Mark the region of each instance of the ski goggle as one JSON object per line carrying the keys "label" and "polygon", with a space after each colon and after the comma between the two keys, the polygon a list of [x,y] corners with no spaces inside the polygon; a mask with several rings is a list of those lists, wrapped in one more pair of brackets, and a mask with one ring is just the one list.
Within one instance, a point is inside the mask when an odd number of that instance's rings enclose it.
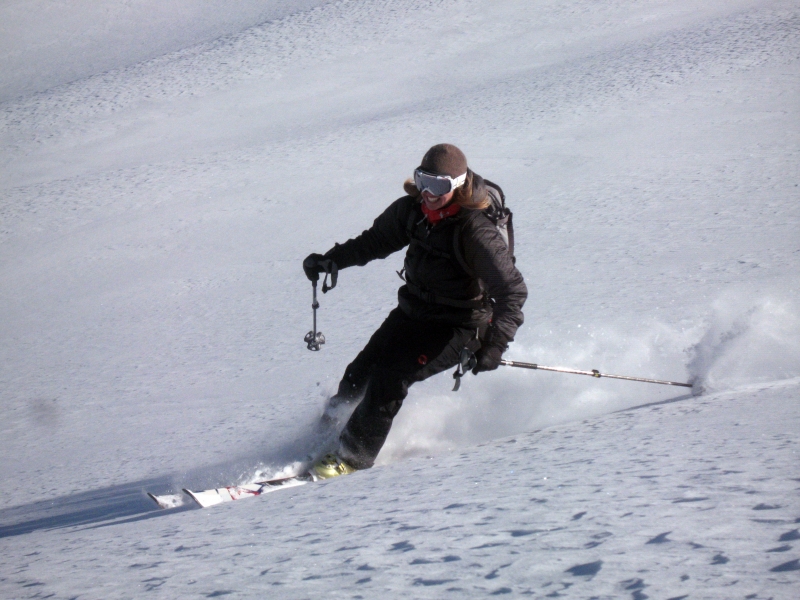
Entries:
{"label": "ski goggle", "polygon": [[466,180],[467,173],[455,178],[444,175],[436,175],[427,173],[417,168],[414,173],[414,183],[420,193],[427,191],[434,196],[442,196],[456,189],[464,184]]}

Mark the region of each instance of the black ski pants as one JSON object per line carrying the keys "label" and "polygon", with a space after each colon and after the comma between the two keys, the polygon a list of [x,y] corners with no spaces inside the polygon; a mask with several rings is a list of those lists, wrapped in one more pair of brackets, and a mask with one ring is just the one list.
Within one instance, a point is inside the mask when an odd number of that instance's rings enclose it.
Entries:
{"label": "black ski pants", "polygon": [[477,330],[437,323],[417,321],[410,318],[399,308],[395,308],[346,370],[337,395],[342,399],[363,397],[340,435],[340,456],[358,470],[372,466],[388,435],[394,418],[400,409],[411,385],[457,365],[460,353],[466,347],[475,352],[480,345],[476,335]]}

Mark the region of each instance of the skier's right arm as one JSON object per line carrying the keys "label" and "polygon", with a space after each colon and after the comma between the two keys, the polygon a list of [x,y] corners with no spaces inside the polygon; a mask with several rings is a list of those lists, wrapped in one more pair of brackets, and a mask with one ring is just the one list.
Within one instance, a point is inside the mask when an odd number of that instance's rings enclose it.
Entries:
{"label": "skier's right arm", "polygon": [[407,246],[410,240],[407,227],[410,214],[414,207],[415,199],[405,196],[395,201],[379,216],[375,220],[371,228],[362,232],[360,235],[341,244],[337,244],[324,255],[324,259],[332,260],[341,269],[356,265],[363,266],[372,260],[385,258],[391,254]]}

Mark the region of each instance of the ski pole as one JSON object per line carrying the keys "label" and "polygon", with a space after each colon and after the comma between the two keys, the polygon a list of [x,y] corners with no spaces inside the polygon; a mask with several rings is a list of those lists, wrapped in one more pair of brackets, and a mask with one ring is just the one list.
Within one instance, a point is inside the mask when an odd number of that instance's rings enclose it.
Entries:
{"label": "ski pole", "polygon": [[313,321],[313,330],[307,333],[304,340],[307,344],[307,349],[314,351],[318,351],[321,349],[321,345],[325,343],[325,338],[322,332],[317,332],[317,310],[320,306],[317,299],[317,282],[315,279],[312,283],[312,295],[313,299],[312,303]]}
{"label": "ski pole", "polygon": [[573,374],[587,375],[597,378],[609,378],[650,383],[686,387],[693,387],[693,383],[686,383],[662,380],[601,373],[595,369],[590,371],[580,370],[558,367],[551,367],[530,363],[506,360],[501,360],[500,364],[507,366],[537,370],[542,370]]}
{"label": "ski pole", "polygon": [[[312,284],[312,292],[313,300],[312,304],[313,318],[313,330],[307,333],[304,339],[309,350],[318,351],[321,349],[321,345],[325,343],[325,338],[323,334],[317,331],[317,310],[319,306],[317,299],[317,282],[320,276],[314,270],[321,266],[324,271],[325,275],[322,286],[323,294],[336,287],[338,276],[338,267],[333,260],[323,260],[318,262],[313,255],[308,257],[304,263],[304,269],[312,270],[313,275]],[[328,285],[328,278],[330,274],[332,284]]]}
{"label": "ski pole", "polygon": [[452,391],[457,391],[460,389],[461,379],[465,374],[476,366],[477,362],[476,355],[466,347],[461,350],[458,363],[457,368],[453,375],[455,382],[454,387]]}

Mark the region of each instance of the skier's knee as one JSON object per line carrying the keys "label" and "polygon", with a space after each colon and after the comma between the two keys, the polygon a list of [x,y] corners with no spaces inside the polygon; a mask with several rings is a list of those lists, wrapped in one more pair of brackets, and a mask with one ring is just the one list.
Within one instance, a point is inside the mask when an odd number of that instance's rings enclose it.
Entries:
{"label": "skier's knee", "polygon": [[360,397],[363,393],[368,380],[368,372],[364,369],[352,364],[347,367],[343,377],[339,384],[337,395],[343,398],[352,399]]}
{"label": "skier's knee", "polygon": [[403,399],[395,399],[383,405],[379,408],[379,412],[384,416],[393,419],[398,413],[401,408],[403,403]]}

